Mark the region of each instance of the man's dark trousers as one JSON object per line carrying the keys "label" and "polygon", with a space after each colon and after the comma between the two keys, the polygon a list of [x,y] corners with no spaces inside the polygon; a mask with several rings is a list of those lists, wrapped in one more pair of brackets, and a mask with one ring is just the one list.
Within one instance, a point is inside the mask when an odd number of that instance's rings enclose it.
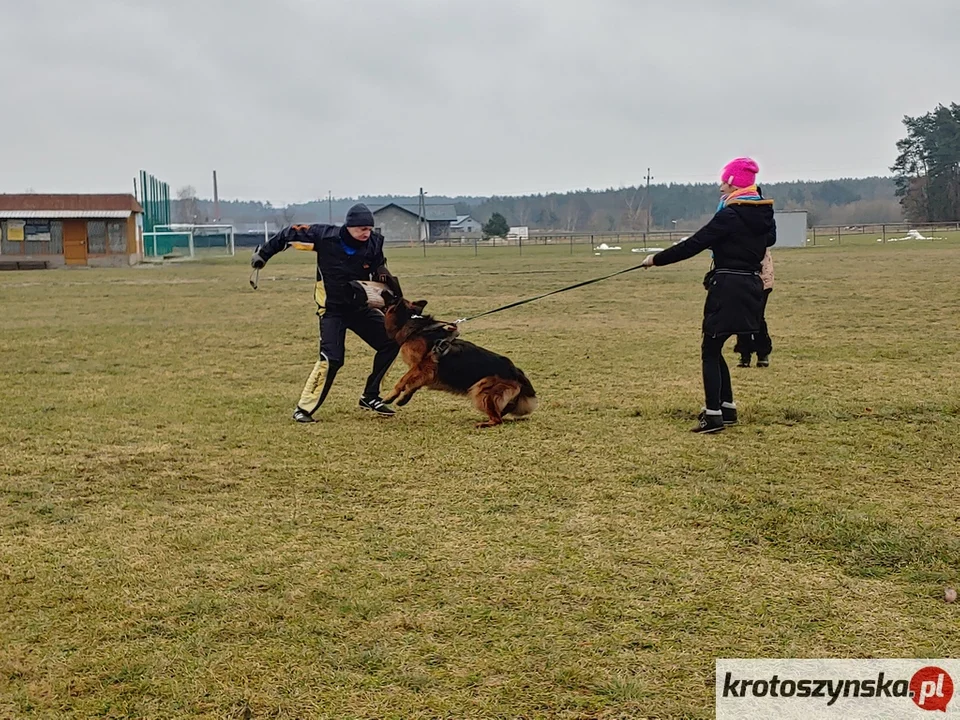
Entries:
{"label": "man's dark trousers", "polygon": [[346,331],[351,330],[376,352],[372,370],[366,381],[363,397],[379,397],[382,381],[399,352],[399,346],[387,336],[384,326],[384,315],[379,311],[367,308],[360,310],[338,311],[327,309],[319,317],[320,345],[320,356],[304,387],[298,406],[303,411],[311,415],[323,404],[338,371],[344,364]]}

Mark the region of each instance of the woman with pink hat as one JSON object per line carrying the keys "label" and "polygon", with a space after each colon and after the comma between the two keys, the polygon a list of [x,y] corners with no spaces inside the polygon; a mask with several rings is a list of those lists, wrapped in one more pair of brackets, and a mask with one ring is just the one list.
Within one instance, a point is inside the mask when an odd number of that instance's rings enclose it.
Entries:
{"label": "woman with pink hat", "polygon": [[732,335],[761,332],[763,311],[764,287],[761,278],[761,265],[768,248],[776,243],[776,229],[772,200],[765,199],[756,183],[758,164],[752,158],[736,158],[722,168],[720,189],[721,197],[717,212],[707,224],[687,239],[663,251],[648,256],[642,264],[646,267],[659,267],[688,259],[707,249],[712,251],[713,265],[704,279],[707,295],[704,308],[701,355],[705,405],[692,432],[715,433],[737,422],[737,411],[733,396],[730,373],[722,354],[723,345]]}

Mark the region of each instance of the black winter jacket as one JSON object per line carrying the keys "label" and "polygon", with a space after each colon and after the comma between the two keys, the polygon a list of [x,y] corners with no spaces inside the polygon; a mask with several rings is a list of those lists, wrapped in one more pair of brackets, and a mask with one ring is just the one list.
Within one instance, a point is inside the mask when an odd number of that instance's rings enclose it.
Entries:
{"label": "black winter jacket", "polygon": [[358,309],[356,295],[350,283],[357,280],[371,280],[384,275],[399,292],[399,286],[387,267],[383,249],[384,239],[380,233],[374,231],[365,242],[356,241],[349,234],[346,227],[326,224],[292,225],[282,229],[260,248],[258,253],[265,263],[277,253],[292,247],[296,249],[316,252],[317,258],[315,297],[318,316],[328,311],[344,312]]}
{"label": "black winter jacket", "polygon": [[762,314],[763,285],[759,275],[766,249],[776,243],[776,227],[772,200],[763,199],[755,200],[734,199],[716,214],[706,225],[684,241],[655,255],[652,262],[657,266],[664,266],[690,258],[707,249],[713,250],[713,267],[705,279],[708,292],[704,308],[703,333],[713,336],[741,333],[750,333],[759,331]]}

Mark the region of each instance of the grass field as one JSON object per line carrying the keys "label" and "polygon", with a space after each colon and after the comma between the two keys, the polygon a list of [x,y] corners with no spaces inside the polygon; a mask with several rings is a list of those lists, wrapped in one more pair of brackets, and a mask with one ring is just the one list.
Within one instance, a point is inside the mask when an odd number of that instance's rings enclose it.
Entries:
{"label": "grass field", "polygon": [[[960,241],[778,251],[768,316],[775,346],[770,369],[732,369],[742,425],[712,437],[688,433],[701,403],[698,351],[706,256],[672,267],[636,272],[466,324],[464,337],[509,355],[528,373],[541,398],[530,419],[481,432],[472,428],[479,415],[461,399],[424,391],[390,421],[364,415],[355,405],[373,352],[348,335],[347,361],[315,426],[297,425],[289,416],[317,353],[312,256],[291,251],[270,262],[255,293],[247,283],[246,250],[230,261],[112,270],[0,273],[0,400],[0,718],[712,718],[716,657],[950,657],[960,644],[958,607],[942,602],[944,588],[960,582],[957,488],[960,477]],[[429,299],[428,311],[449,320],[638,263],[642,255],[567,253],[559,248],[535,254],[395,251],[390,260],[408,295]]]}

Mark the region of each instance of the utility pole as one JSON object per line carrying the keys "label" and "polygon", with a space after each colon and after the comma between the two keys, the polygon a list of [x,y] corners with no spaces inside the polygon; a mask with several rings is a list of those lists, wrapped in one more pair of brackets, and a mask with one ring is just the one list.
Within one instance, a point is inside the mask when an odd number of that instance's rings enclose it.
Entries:
{"label": "utility pole", "polygon": [[220,212],[217,174],[216,170],[213,170],[213,183],[214,205],[215,222],[219,222],[221,219]]}
{"label": "utility pole", "polygon": [[426,233],[424,229],[423,223],[425,223],[425,201],[423,188],[421,186],[419,196],[418,217],[418,232],[419,232],[423,248],[423,253],[426,257]]}
{"label": "utility pole", "polygon": [[328,191],[328,210],[329,224],[333,225],[332,216],[332,191]]}
{"label": "utility pole", "polygon": [[650,168],[647,169],[646,184],[646,191],[644,201],[646,208],[646,232],[649,236],[652,211],[652,207],[649,201],[650,191],[650,185],[652,178],[650,172]]}

